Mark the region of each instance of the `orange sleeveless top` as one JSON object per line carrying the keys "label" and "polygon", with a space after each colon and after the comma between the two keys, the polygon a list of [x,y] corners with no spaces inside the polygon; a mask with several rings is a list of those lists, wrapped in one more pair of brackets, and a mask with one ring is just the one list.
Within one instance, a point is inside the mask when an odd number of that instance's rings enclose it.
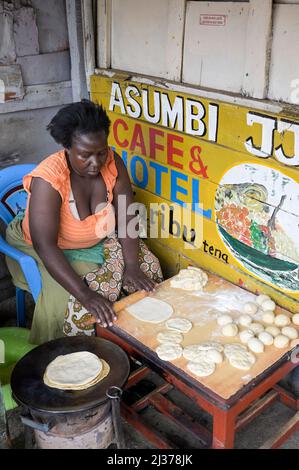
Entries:
{"label": "orange sleeveless top", "polygon": [[114,153],[109,147],[107,161],[100,171],[107,188],[107,204],[98,212],[89,216],[83,220],[78,220],[73,214],[70,207],[71,184],[70,179],[70,173],[64,151],[60,151],[50,156],[43,161],[29,174],[24,177],[23,182],[24,188],[28,194],[28,200],[24,219],[22,225],[24,240],[30,245],[32,245],[29,227],[29,215],[30,189],[32,178],[37,177],[41,178],[49,183],[60,194],[62,201],[60,213],[60,223],[58,237],[58,247],[62,249],[71,249],[88,248],[97,244],[114,230],[115,224],[115,216],[114,209],[112,205],[113,195],[113,191],[118,174],[114,158]]}

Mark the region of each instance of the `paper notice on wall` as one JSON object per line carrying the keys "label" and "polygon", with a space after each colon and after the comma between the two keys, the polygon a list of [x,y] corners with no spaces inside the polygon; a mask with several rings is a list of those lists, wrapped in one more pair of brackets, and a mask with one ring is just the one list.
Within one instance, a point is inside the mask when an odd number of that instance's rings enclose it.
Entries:
{"label": "paper notice on wall", "polygon": [[219,14],[201,14],[200,17],[200,25],[213,26],[225,26],[226,24],[226,19],[227,15]]}

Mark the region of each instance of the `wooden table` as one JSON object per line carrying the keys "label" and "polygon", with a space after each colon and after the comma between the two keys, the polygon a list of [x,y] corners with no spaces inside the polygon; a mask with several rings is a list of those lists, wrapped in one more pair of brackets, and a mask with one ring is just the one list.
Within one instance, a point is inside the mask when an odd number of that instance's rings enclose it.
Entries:
{"label": "wooden table", "polygon": [[[286,349],[277,349],[273,346],[266,347],[265,353],[257,356],[257,362],[250,371],[241,371],[232,367],[227,361],[217,367],[216,371],[213,375],[200,379],[190,373],[186,367],[187,361],[183,358],[170,362],[160,360],[155,353],[157,333],[165,329],[164,324],[150,324],[138,321],[123,309],[115,326],[108,329],[97,327],[97,334],[118,344],[133,358],[138,360],[144,365],[130,375],[127,388],[131,387],[147,375],[151,369],[165,379],[166,384],[143,397],[131,406],[123,405],[124,417],[139,430],[158,448],[173,448],[172,444],[148,427],[137,412],[150,405],[196,436],[203,445],[214,448],[233,448],[235,433],[251,421],[277,399],[298,412],[299,401],[276,384],[298,365],[290,360],[298,342],[294,342]],[[220,278],[210,275],[208,284],[203,293],[197,296],[170,287],[169,280],[160,285],[153,297],[166,301],[172,305],[175,311],[173,315],[189,318],[195,327],[184,338],[183,346],[209,340],[214,340],[224,343],[240,341],[235,339],[222,337],[216,320],[220,312],[229,312],[234,317],[239,316],[243,303],[254,299],[254,295]],[[181,409],[168,400],[165,395],[173,386],[182,392],[213,417],[213,431],[212,435],[204,428],[183,413]],[[279,434],[266,443],[266,447],[279,447],[299,426],[299,412]],[[290,313],[278,308],[277,313]],[[136,301],[133,294],[132,303]],[[130,304],[130,296],[126,300]]]}

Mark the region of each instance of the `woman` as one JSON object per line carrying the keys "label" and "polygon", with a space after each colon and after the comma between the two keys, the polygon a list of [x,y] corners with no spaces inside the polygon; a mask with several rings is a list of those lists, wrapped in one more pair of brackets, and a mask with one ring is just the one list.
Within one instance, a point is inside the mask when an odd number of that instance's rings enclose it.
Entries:
{"label": "woman", "polygon": [[[36,304],[31,331],[31,343],[38,344],[62,336],[62,329],[67,335],[94,334],[94,327],[85,325],[92,314],[103,327],[111,326],[116,317],[112,304],[120,295],[122,288],[126,293],[138,290],[153,291],[156,282],[162,281],[162,274],[158,261],[137,236],[128,236],[126,226],[134,216],[127,216],[127,208],[134,200],[127,171],[120,157],[108,147],[110,121],[102,107],[85,100],[66,107],[59,111],[48,126],[51,135],[64,149],[47,158],[24,178],[24,187],[29,195],[24,220],[16,219],[7,228],[7,242],[35,258],[38,263],[42,279],[42,290]],[[26,289],[26,282],[17,263],[7,258],[7,263],[16,286]]]}

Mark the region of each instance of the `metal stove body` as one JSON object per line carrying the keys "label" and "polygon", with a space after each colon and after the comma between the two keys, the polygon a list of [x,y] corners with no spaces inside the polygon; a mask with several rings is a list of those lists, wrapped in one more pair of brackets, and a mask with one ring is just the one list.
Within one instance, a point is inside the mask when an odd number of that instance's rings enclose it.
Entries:
{"label": "metal stove body", "polygon": [[[35,439],[37,446],[44,449],[58,449],[62,448],[81,449],[101,449],[106,448],[117,438],[119,444],[121,439],[119,403],[122,388],[128,379],[130,368],[128,357],[120,347],[109,341],[94,337],[82,337],[63,338],[46,343],[33,350],[20,360],[14,369],[11,380],[11,385],[14,398],[23,408],[22,420],[25,425],[34,429]],[[110,367],[110,374],[98,384],[82,391],[59,390],[46,386],[43,381],[44,373],[48,364],[58,356],[80,351],[90,351],[106,361]]]}

